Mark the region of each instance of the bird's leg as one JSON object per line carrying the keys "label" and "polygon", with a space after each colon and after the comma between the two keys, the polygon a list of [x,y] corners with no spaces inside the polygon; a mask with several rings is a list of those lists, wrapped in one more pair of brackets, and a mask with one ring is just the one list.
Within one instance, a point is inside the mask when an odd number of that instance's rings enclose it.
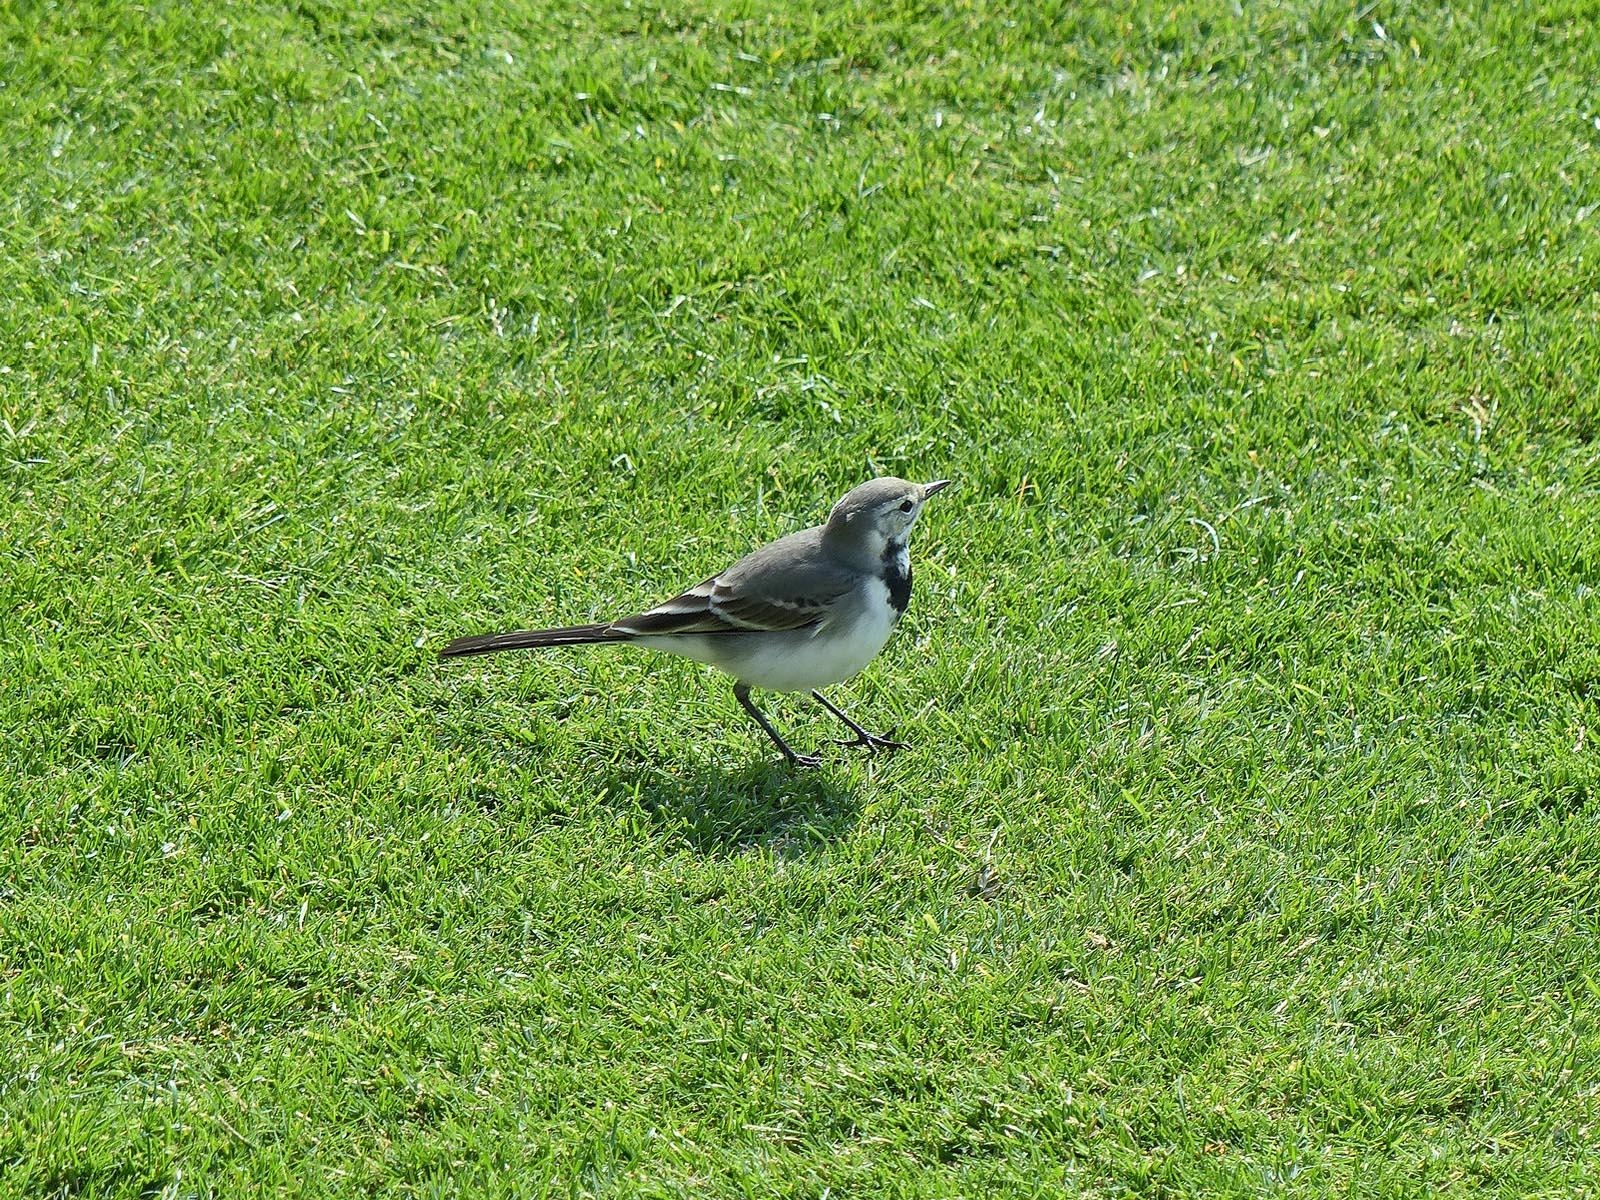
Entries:
{"label": "bird's leg", "polygon": [[791,764],[797,767],[814,767],[820,765],[821,759],[816,756],[797,753],[786,743],[773,726],[751,700],[749,687],[741,682],[733,687],[733,692],[741,707],[756,721]]}
{"label": "bird's leg", "polygon": [[856,735],[854,739],[849,740],[837,739],[834,743],[848,747],[862,747],[873,751],[884,750],[894,750],[906,748],[908,744],[894,740],[888,735],[876,735],[869,732],[823,696],[819,691],[813,690],[810,696],[823,706]]}

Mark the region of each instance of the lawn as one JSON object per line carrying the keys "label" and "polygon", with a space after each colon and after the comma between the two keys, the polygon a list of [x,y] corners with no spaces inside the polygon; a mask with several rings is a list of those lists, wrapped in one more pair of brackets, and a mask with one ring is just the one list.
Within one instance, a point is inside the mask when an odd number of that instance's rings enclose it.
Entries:
{"label": "lawn", "polygon": [[[0,11],[0,1193],[8,1196],[1567,1196],[1600,1191],[1600,16],[1593,3],[910,3],[804,5],[791,0],[18,3]],[[723,676],[624,646],[436,661],[450,636],[632,613],[825,513],[847,488],[878,473],[957,480],[918,525],[914,606],[882,657],[833,697],[914,748],[793,773],[739,711]],[[814,705],[760,697],[801,749],[837,732]]]}

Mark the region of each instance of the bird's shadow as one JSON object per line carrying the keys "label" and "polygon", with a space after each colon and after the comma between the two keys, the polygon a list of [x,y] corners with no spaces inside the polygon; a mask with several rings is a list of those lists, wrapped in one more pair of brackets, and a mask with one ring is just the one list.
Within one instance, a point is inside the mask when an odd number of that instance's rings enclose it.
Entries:
{"label": "bird's shadow", "polygon": [[705,763],[619,765],[600,779],[601,795],[627,815],[642,819],[662,835],[680,840],[698,854],[731,855],[761,848],[787,858],[814,852],[847,835],[859,819],[859,804],[854,794],[839,782],[830,766],[798,771],[780,762],[757,762],[734,768]]}
{"label": "bird's shadow", "polygon": [[[551,784],[549,762],[562,759],[580,779],[578,809],[598,802],[647,835],[678,842],[703,855],[735,855],[762,848],[787,858],[808,854],[848,835],[859,819],[860,801],[846,782],[851,775],[849,754],[830,755],[819,767],[800,770],[752,746],[745,761],[728,764],[688,757],[678,742],[664,750],[611,730],[579,748],[560,736],[558,720],[529,715],[521,707],[509,703],[468,710],[457,704],[444,709],[434,736],[442,752],[455,758],[482,752],[507,768],[511,778],[471,789],[484,810],[498,809],[520,774]],[[566,801],[552,797],[540,811],[570,814],[577,810]]]}

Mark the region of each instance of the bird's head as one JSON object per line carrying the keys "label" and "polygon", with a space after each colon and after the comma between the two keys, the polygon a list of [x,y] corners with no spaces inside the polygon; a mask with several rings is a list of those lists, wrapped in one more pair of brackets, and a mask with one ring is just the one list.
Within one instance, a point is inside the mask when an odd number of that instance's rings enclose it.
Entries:
{"label": "bird's head", "polygon": [[893,551],[903,549],[927,499],[948,485],[948,479],[922,484],[892,477],[873,479],[853,489],[834,506],[825,529],[825,537],[842,547],[847,547],[858,557],[876,560]]}

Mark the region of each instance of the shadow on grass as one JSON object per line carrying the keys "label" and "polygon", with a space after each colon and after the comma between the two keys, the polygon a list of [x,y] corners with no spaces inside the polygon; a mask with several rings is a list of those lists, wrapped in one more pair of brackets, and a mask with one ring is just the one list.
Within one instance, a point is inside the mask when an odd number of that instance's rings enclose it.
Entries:
{"label": "shadow on grass", "polygon": [[827,765],[811,770],[796,770],[777,762],[755,762],[733,769],[703,764],[620,766],[601,782],[606,802],[639,815],[664,835],[679,837],[696,852],[716,855],[740,853],[759,846],[786,857],[808,854],[849,833],[859,817],[859,802],[851,791],[837,782],[835,770]]}

